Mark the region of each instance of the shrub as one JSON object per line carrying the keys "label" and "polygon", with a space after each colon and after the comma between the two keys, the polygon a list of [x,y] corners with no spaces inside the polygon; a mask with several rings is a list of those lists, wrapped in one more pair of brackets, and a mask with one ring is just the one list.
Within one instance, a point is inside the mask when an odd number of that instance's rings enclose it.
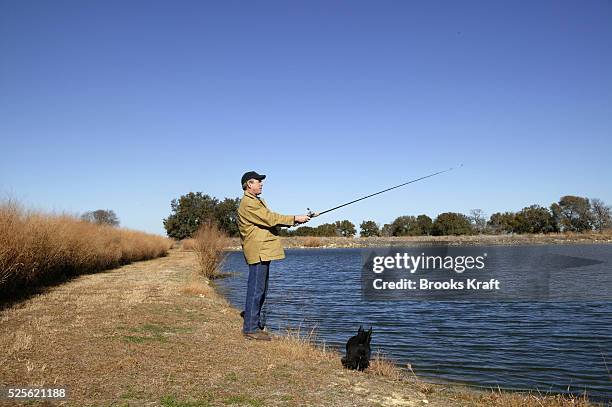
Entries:
{"label": "shrub", "polygon": [[225,257],[225,249],[229,243],[227,235],[213,222],[206,222],[194,233],[193,244],[194,250],[196,254],[200,268],[200,272],[206,277],[210,279],[217,277],[219,274],[219,269],[222,264]]}

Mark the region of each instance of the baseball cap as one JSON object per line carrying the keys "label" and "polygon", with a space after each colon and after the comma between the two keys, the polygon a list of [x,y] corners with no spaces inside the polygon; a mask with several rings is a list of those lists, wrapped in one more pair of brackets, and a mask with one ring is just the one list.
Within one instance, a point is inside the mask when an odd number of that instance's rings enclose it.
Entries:
{"label": "baseball cap", "polygon": [[250,171],[243,174],[241,180],[241,185],[242,185],[250,179],[256,179],[261,181],[262,180],[266,178],[266,175],[261,175],[254,171]]}

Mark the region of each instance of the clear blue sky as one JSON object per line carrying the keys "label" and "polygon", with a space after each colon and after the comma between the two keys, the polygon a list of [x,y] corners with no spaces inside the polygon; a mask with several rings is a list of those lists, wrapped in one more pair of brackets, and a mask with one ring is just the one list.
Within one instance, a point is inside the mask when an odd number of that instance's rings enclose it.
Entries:
{"label": "clear blue sky", "polygon": [[339,1],[210,2],[198,1],[0,1],[0,193],[35,209],[75,213],[102,208],[115,209],[123,226],[163,234],[162,219],[170,213],[170,200],[193,190],[221,198],[242,196],[239,178],[248,169],[268,174],[263,195],[274,211],[287,214],[304,213],[307,206],[320,211],[365,194],[463,162],[465,168],[375,197],[316,219],[312,225],[348,218],[356,224],[367,218],[385,224],[400,215],[483,209],[487,215],[536,203],[547,206],[566,194],[600,198],[612,205],[612,1],[469,2]]}

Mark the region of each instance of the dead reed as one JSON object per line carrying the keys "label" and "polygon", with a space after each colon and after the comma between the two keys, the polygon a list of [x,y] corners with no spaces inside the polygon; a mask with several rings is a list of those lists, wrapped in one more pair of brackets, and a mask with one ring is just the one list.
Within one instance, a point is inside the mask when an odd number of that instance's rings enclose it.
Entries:
{"label": "dead reed", "polygon": [[56,215],[26,210],[13,200],[0,203],[0,293],[8,293],[17,294],[21,290],[45,281],[50,281],[59,276],[69,276],[112,268],[135,261],[150,259],[165,255],[172,245],[171,240],[163,237],[126,229],[94,224],[69,215]]}
{"label": "dead reed", "polygon": [[195,249],[195,242],[193,238],[188,238],[180,241],[179,246],[182,250],[184,250],[191,251]]}
{"label": "dead reed", "polygon": [[307,237],[303,244],[305,248],[306,247],[319,247],[323,245],[322,241],[320,238],[316,237]]}
{"label": "dead reed", "polygon": [[220,269],[225,258],[225,251],[228,244],[228,239],[225,233],[219,229],[217,225],[213,222],[205,222],[193,236],[193,240],[190,244],[195,252],[199,264],[200,272],[207,278],[212,279],[220,276]]}

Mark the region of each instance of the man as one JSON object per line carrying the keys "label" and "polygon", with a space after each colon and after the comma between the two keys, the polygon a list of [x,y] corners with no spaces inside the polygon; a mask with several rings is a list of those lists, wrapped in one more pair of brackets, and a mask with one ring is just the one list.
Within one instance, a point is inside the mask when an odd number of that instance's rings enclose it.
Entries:
{"label": "man", "polygon": [[267,177],[250,170],[242,176],[241,182],[244,193],[238,209],[238,223],[244,256],[249,268],[243,330],[243,334],[249,339],[264,340],[270,340],[269,336],[264,330],[264,325],[261,319],[261,310],[265,301],[268,285],[269,268],[271,260],[282,260],[285,256],[278,234],[277,226],[291,226],[309,221],[310,217],[306,215],[283,215],[275,213],[269,210],[266,203],[258,197],[262,193],[263,181]]}

